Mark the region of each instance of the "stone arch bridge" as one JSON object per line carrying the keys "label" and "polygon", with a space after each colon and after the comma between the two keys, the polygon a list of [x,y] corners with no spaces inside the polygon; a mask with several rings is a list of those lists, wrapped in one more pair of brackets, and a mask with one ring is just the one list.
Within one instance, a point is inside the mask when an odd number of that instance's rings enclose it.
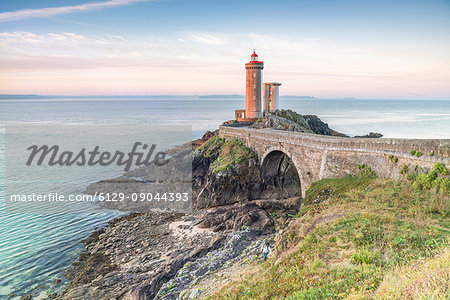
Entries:
{"label": "stone arch bridge", "polygon": [[[435,163],[440,162],[448,165],[450,161],[450,139],[408,139],[346,138],[294,132],[290,132],[270,129],[253,129],[246,127],[219,126],[219,136],[226,139],[238,139],[255,151],[258,155],[262,173],[277,172],[277,168],[285,155],[293,162],[299,177],[302,196],[305,197],[305,192],[312,183],[321,179],[333,177],[339,177],[349,174],[358,174],[357,165],[364,164],[372,168],[378,176],[393,179],[400,179],[399,169],[405,164],[426,170],[431,168]],[[419,157],[411,155],[411,150],[419,151],[424,154]],[[390,155],[396,157],[398,161],[394,162]]]}

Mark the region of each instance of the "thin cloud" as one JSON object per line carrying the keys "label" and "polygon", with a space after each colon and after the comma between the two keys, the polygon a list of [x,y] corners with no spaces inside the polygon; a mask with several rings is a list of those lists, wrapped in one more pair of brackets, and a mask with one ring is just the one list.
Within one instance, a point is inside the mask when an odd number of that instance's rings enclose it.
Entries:
{"label": "thin cloud", "polygon": [[200,44],[215,45],[220,45],[225,44],[225,39],[223,38],[223,34],[221,35],[222,36],[205,33],[198,33],[192,32],[191,34],[190,32],[191,40],[193,41]]}
{"label": "thin cloud", "polygon": [[0,13],[0,22],[6,22],[24,19],[33,18],[43,18],[57,15],[73,13],[74,12],[89,11],[103,8],[128,5],[134,3],[139,2],[150,1],[148,0],[110,0],[108,1],[92,3],[88,3],[77,5],[69,6],[53,7],[34,9],[24,9],[11,12],[6,12]]}

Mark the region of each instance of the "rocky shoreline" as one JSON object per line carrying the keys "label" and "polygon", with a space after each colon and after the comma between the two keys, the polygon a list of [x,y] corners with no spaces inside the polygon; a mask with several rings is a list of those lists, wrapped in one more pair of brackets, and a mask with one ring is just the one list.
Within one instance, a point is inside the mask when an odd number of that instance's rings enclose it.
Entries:
{"label": "rocky shoreline", "polygon": [[[299,211],[302,201],[298,187],[298,175],[292,174],[289,160],[280,164],[280,174],[271,178],[264,178],[260,171],[257,157],[251,150],[237,141],[227,141],[220,139],[215,131],[206,133],[203,138],[195,141],[190,145],[183,145],[170,150],[176,164],[185,166],[192,162],[192,196],[191,211],[179,212],[159,212],[145,211],[140,207],[134,208],[141,213],[132,213],[112,220],[107,227],[96,231],[84,243],[86,249],[64,275],[70,282],[62,294],[52,296],[63,299],[120,299],[133,300],[156,299],[196,299],[204,296],[206,290],[198,286],[201,281],[218,283],[214,276],[235,265],[239,266],[245,262],[262,259],[261,245],[267,241],[273,241],[278,233],[288,226],[292,215]],[[316,116],[302,116],[290,111],[281,110],[259,120],[252,127],[307,132],[327,135],[346,136],[331,129]],[[144,186],[153,181],[148,176],[158,172],[152,165],[133,170],[117,178],[96,183],[87,188],[87,193],[115,191],[120,190],[126,193],[137,183]],[[107,203],[106,208],[128,210],[114,203]]]}
{"label": "rocky shoreline", "polygon": [[[193,292],[191,288],[192,284],[202,278],[231,263],[245,252],[247,256],[260,257],[260,244],[262,240],[273,239],[276,229],[288,225],[287,211],[295,212],[301,198],[292,198],[280,202],[266,200],[256,201],[245,204],[238,204],[198,211],[193,214],[167,213],[135,213],[120,217],[111,221],[106,228],[94,232],[89,239],[83,241],[86,249],[64,275],[70,282],[60,298],[65,299],[176,299],[182,294],[187,295],[187,293],[200,296],[201,292],[197,291]],[[278,212],[281,217],[273,218],[274,212]]]}

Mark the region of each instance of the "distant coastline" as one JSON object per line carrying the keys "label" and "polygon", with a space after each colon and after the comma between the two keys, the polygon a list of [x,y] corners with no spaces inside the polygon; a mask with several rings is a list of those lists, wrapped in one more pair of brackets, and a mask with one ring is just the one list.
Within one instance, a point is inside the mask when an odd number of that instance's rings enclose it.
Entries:
{"label": "distant coastline", "polygon": [[[28,94],[0,94],[0,100],[12,100],[16,99],[23,100],[30,100],[37,99],[35,100],[48,99],[96,99],[94,98],[103,99],[119,99],[128,98],[135,99],[158,98],[164,97],[178,99],[184,97],[203,99],[208,99],[209,101],[217,99],[243,99],[246,95],[236,94],[231,94],[227,95],[221,94],[213,95],[215,94],[207,95],[169,95],[165,94],[159,95],[50,95]],[[411,98],[383,98],[375,99],[377,98],[354,97],[322,97],[299,95],[280,95],[280,99],[289,100],[355,100],[357,101],[362,100],[385,101],[450,101],[450,98],[435,99]]]}
{"label": "distant coastline", "polygon": [[[5,99],[50,99],[73,98],[122,98],[126,97],[133,98],[144,98],[167,97],[189,97],[208,98],[210,101],[210,98],[244,98],[246,95],[238,94],[233,94],[227,95],[223,94],[199,95],[83,95],[73,95],[75,96],[67,95],[49,95],[27,94],[0,94],[0,100]],[[321,99],[313,96],[303,96],[287,95],[285,96],[281,96],[281,98],[288,99]]]}

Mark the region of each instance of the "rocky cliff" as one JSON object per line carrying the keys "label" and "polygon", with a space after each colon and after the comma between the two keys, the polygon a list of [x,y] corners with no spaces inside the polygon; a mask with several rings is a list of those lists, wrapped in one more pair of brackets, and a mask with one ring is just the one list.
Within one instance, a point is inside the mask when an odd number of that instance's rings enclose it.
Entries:
{"label": "rocky cliff", "polygon": [[291,110],[287,110],[281,109],[270,113],[254,122],[251,127],[259,129],[266,128],[271,128],[280,130],[320,134],[323,135],[337,136],[348,137],[347,135],[338,132],[332,129],[318,117],[314,115],[301,115]]}
{"label": "rocky cliff", "polygon": [[193,201],[195,209],[214,207],[257,199],[265,199],[272,198],[284,199],[299,196],[299,180],[296,171],[292,172],[295,168],[290,160],[286,159],[280,161],[280,173],[273,176],[269,177],[262,173],[256,153],[237,140],[231,140],[227,141],[217,136],[216,136],[197,149],[193,153]]}

